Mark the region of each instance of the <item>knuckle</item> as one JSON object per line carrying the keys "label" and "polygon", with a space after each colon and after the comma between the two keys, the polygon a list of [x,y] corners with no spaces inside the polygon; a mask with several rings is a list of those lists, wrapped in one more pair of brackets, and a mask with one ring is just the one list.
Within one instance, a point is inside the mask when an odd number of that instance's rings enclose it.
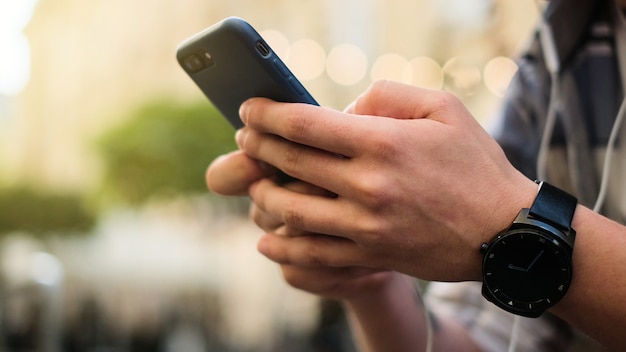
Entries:
{"label": "knuckle", "polygon": [[355,107],[355,111],[358,115],[361,111],[375,112],[380,105],[379,104],[380,97],[387,88],[390,81],[382,80],[373,82],[362,95],[357,99]]}
{"label": "knuckle", "polygon": [[390,81],[388,80],[382,79],[376,81],[372,83],[368,90],[369,94],[371,94],[375,96],[378,96],[387,89],[390,83]]}
{"label": "knuckle", "polygon": [[440,91],[435,97],[432,102],[433,110],[438,111],[446,111],[452,107],[458,105],[460,102],[458,98],[453,94],[449,92],[445,91]]}
{"label": "knuckle", "polygon": [[375,248],[379,246],[383,242],[385,238],[384,234],[388,233],[390,229],[390,223],[382,217],[378,216],[371,216],[366,219],[360,223],[360,230],[363,235],[363,240],[362,244],[370,248]]}
{"label": "knuckle", "polygon": [[356,192],[360,195],[363,203],[369,208],[375,211],[380,209],[393,200],[390,191],[389,182],[388,178],[378,173],[370,173],[370,174],[355,181]]}
{"label": "knuckle", "polygon": [[286,173],[291,174],[297,171],[301,155],[301,149],[296,146],[292,146],[285,149],[283,156],[283,163],[281,167]]}
{"label": "knuckle", "polygon": [[293,206],[288,205],[283,213],[282,217],[285,224],[295,228],[302,228],[304,223],[304,217],[302,213],[297,209]]}
{"label": "knuckle", "polygon": [[312,243],[309,247],[305,255],[306,259],[310,266],[315,267],[324,267],[332,265],[326,257],[324,252],[320,246]]}
{"label": "knuckle", "polygon": [[370,85],[366,92],[366,96],[367,96],[371,99],[376,99],[384,94],[385,91],[389,89],[389,85],[391,84],[391,81],[383,79],[374,82]]}
{"label": "knuckle", "polygon": [[291,140],[296,139],[300,137],[305,135],[308,127],[307,121],[308,121],[306,114],[302,109],[296,109],[292,105],[293,110],[288,116],[287,121],[285,127],[285,133],[284,137]]}
{"label": "knuckle", "polygon": [[278,226],[275,221],[272,220],[268,214],[262,211],[254,204],[251,204],[249,211],[249,218],[260,228],[265,231],[272,231],[277,230]]}
{"label": "knuckle", "polygon": [[397,154],[398,152],[399,145],[397,136],[390,132],[384,130],[380,130],[379,132],[371,136],[369,143],[372,153],[378,156],[382,156],[388,158]]}

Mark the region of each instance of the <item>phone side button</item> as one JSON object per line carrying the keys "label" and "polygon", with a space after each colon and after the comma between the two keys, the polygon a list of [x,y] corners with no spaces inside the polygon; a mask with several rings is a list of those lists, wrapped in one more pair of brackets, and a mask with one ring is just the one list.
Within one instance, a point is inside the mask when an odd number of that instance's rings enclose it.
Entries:
{"label": "phone side button", "polygon": [[280,60],[276,59],[274,59],[273,62],[274,64],[278,69],[282,75],[286,77],[290,77],[290,73],[288,70]]}
{"label": "phone side button", "polygon": [[305,91],[301,84],[297,80],[292,77],[291,76],[288,80],[289,82],[292,86],[296,90],[298,94],[303,95],[305,94]]}

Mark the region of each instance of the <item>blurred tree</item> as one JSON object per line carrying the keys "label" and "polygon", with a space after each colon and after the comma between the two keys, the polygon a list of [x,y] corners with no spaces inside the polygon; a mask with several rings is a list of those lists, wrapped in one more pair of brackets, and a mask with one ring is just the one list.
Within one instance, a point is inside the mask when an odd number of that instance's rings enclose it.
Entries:
{"label": "blurred tree", "polygon": [[203,101],[193,104],[185,104],[169,100],[157,100],[147,104],[130,113],[124,123],[107,132],[99,139],[97,147],[104,163],[103,191],[105,196],[124,201],[132,205],[139,205],[150,198],[177,195],[187,195],[206,191],[204,173],[209,163],[219,155],[236,148],[233,129],[221,116],[216,109]]}
{"label": "blurred tree", "polygon": [[23,231],[33,235],[40,236],[52,233],[72,234],[79,233],[86,233],[95,223],[95,216],[85,204],[80,196],[72,194],[54,193],[27,186],[20,185],[0,188],[0,235],[18,231]]}

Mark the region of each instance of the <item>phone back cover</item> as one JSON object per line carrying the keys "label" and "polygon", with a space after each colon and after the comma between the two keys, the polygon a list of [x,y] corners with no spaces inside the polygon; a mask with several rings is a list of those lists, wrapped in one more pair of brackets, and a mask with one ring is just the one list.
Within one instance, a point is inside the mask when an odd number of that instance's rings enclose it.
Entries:
{"label": "phone back cover", "polygon": [[[198,34],[192,37],[180,45],[177,51],[177,58],[181,65],[207,97],[235,128],[243,127],[238,111],[241,104],[246,100],[253,97],[263,97],[283,102],[297,102],[318,105],[317,103],[254,29],[246,22],[238,18],[228,18]],[[184,61],[189,55],[205,55],[209,54],[213,64],[199,71],[193,72],[186,67]],[[266,55],[262,55],[257,49],[257,42],[261,42],[271,51]]]}

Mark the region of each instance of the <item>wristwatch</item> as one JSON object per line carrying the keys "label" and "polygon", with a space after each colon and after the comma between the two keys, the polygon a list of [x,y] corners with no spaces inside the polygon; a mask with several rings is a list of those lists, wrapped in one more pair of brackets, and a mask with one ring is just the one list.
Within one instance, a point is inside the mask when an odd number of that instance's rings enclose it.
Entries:
{"label": "wristwatch", "polygon": [[526,317],[538,317],[562,298],[570,286],[572,275],[572,256],[575,237],[575,230],[571,228],[571,223],[577,204],[577,198],[545,182],[540,182],[537,196],[530,208],[522,208],[511,226],[497,235],[489,244],[483,243],[480,250],[484,253],[482,270],[483,282],[482,293],[485,298],[506,311]]}

